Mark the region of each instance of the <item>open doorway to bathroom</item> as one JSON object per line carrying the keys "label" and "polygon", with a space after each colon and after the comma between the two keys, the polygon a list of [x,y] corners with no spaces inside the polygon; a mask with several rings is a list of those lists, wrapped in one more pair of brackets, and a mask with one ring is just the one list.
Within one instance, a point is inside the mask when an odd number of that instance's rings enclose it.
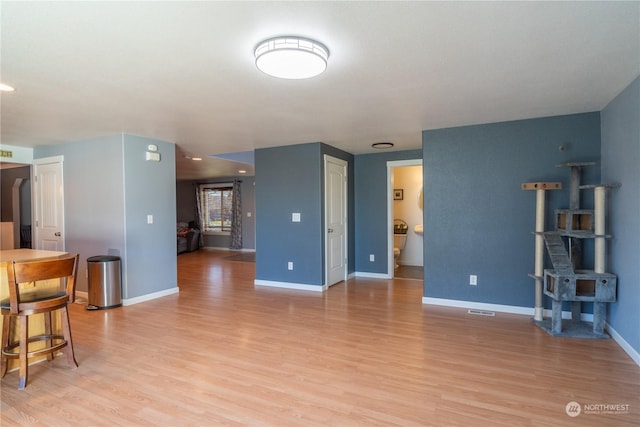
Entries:
{"label": "open doorway to bathroom", "polygon": [[424,275],[423,244],[423,203],[422,199],[423,183],[422,158],[413,160],[391,161],[387,162],[388,176],[388,209],[389,275],[393,277],[422,280]]}

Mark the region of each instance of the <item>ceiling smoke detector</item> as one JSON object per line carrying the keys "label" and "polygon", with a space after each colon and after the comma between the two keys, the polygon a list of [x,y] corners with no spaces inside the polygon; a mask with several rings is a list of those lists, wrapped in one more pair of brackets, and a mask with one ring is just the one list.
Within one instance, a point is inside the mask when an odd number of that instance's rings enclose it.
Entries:
{"label": "ceiling smoke detector", "polygon": [[391,142],[378,142],[372,144],[372,148],[379,149],[388,149],[394,147],[394,144]]}

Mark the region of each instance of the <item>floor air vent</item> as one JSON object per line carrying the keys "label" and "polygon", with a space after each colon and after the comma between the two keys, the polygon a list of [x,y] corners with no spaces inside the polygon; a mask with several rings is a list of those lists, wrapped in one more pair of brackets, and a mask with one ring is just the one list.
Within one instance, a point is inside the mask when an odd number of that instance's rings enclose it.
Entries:
{"label": "floor air vent", "polygon": [[491,316],[491,317],[495,316],[495,312],[491,311],[480,310],[476,309],[469,309],[468,312],[468,314],[478,315],[485,316]]}

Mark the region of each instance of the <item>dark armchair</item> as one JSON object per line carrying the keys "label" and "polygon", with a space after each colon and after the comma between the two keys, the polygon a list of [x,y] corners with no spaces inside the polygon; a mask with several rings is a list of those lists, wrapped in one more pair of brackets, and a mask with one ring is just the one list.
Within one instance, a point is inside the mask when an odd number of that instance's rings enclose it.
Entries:
{"label": "dark armchair", "polygon": [[187,223],[178,223],[177,232],[177,254],[187,252],[191,252],[199,249],[200,231],[199,229],[189,227]]}

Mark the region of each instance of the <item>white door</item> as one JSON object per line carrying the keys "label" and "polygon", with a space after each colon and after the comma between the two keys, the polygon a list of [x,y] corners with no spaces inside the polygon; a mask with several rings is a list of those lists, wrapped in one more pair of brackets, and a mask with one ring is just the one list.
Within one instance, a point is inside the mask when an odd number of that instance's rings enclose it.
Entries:
{"label": "white door", "polygon": [[326,227],[325,240],[325,274],[327,287],[347,279],[347,162],[325,155],[324,159],[325,179],[325,223]]}
{"label": "white door", "polygon": [[34,160],[33,173],[33,203],[34,211],[33,216],[35,249],[61,251],[65,250],[64,222],[63,163],[63,156],[52,157]]}

